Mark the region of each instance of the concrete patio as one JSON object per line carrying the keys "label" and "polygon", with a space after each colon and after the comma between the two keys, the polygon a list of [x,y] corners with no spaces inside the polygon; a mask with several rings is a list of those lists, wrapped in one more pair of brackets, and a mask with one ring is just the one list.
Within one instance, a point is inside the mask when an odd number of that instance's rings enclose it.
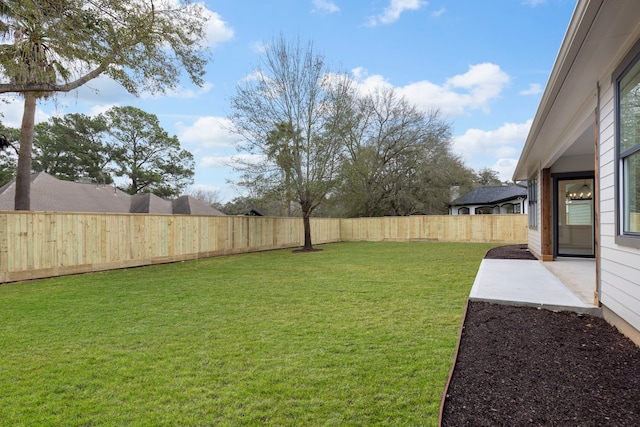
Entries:
{"label": "concrete patio", "polygon": [[561,258],[552,262],[543,262],[532,260],[484,259],[480,266],[469,297],[470,301],[481,301],[512,305],[537,307],[560,311],[569,311],[600,315],[600,308],[594,305],[594,292],[596,288],[595,263],[594,259],[570,258]]}

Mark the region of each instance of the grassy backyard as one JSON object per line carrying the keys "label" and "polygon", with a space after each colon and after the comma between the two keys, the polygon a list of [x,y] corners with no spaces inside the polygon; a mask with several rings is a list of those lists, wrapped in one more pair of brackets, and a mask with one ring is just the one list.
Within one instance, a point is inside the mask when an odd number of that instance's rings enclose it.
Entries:
{"label": "grassy backyard", "polygon": [[0,424],[15,426],[138,425],[147,426],[206,425],[229,426],[252,425],[297,426],[367,425],[436,426],[440,399],[452,360],[464,306],[483,254],[495,244],[413,243],[345,243],[324,246],[322,252],[299,254],[284,250],[0,286]]}

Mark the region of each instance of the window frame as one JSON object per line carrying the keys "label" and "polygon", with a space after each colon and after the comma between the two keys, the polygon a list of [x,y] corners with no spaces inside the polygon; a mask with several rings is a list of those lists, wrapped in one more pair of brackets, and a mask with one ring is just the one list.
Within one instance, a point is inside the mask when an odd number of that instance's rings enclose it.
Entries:
{"label": "window frame", "polygon": [[528,212],[528,225],[529,229],[538,229],[538,173],[537,173],[528,180],[527,190]]}
{"label": "window frame", "polygon": [[[520,214],[521,209],[520,204],[520,203],[515,202],[517,203],[506,202],[508,203],[503,203],[500,207],[502,212],[503,208],[506,212],[504,213],[510,215],[515,214]],[[511,210],[511,212],[508,211]]]}
{"label": "window frame", "polygon": [[[490,215],[494,214],[495,207],[494,206],[484,205],[483,206],[479,206],[475,208],[475,212],[474,210],[475,215]],[[482,212],[485,210],[491,210],[491,212]]]}
{"label": "window frame", "polygon": [[622,246],[626,246],[636,248],[640,248],[640,232],[628,232],[624,230],[625,218],[626,211],[625,206],[626,201],[625,196],[625,175],[624,164],[625,160],[633,155],[640,153],[640,138],[637,144],[621,152],[621,111],[620,104],[621,100],[620,93],[622,80],[636,65],[640,64],[640,42],[638,42],[625,58],[614,72],[612,76],[612,82],[614,85],[614,106],[615,128],[614,142],[615,150],[614,176],[615,182],[615,224],[616,230],[615,243]]}

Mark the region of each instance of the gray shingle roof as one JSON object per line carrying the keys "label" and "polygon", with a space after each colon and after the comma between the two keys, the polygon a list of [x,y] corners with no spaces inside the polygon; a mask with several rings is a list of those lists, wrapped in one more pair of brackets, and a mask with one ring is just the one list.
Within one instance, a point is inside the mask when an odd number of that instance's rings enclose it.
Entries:
{"label": "gray shingle roof", "polygon": [[512,185],[510,186],[490,186],[478,187],[463,196],[458,198],[451,202],[450,206],[494,204],[520,198],[525,198],[527,195],[527,188],[517,185]]}
{"label": "gray shingle roof", "polygon": [[176,199],[172,201],[173,209],[174,214],[208,215],[224,215],[223,213],[216,209],[206,204],[201,201],[190,196],[181,196]]}
{"label": "gray shingle roof", "polygon": [[130,213],[146,213],[169,214],[174,213],[172,209],[172,202],[161,198],[151,193],[145,193],[141,194],[138,194],[131,196],[131,202]]}
{"label": "gray shingle roof", "polygon": [[[112,186],[92,183],[82,183],[60,180],[44,172],[31,175],[31,211],[79,212],[136,213],[174,214],[211,215],[220,216],[224,214],[218,210],[188,196],[182,196],[176,200],[187,198],[186,204],[187,208],[175,210],[176,204],[152,194],[146,194],[130,195]],[[0,188],[0,210],[13,210],[15,195],[15,179],[4,186]]]}

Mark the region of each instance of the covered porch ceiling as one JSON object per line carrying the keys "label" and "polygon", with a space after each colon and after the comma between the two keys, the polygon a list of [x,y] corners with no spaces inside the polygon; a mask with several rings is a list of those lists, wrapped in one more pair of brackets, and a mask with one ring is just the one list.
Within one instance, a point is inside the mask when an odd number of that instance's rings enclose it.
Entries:
{"label": "covered porch ceiling", "polygon": [[548,168],[561,157],[594,155],[596,110],[598,103],[598,86],[603,82],[609,83],[613,69],[630,47],[631,36],[640,24],[635,17],[640,13],[640,0],[586,0],[578,2],[556,60],[514,174],[513,180],[526,180],[540,168]]}
{"label": "covered porch ceiling", "polygon": [[[563,157],[593,155],[595,154],[595,127],[594,123],[590,123],[590,125],[585,129],[583,133],[578,136],[563,152],[558,154]],[[551,163],[556,160],[554,158]]]}

